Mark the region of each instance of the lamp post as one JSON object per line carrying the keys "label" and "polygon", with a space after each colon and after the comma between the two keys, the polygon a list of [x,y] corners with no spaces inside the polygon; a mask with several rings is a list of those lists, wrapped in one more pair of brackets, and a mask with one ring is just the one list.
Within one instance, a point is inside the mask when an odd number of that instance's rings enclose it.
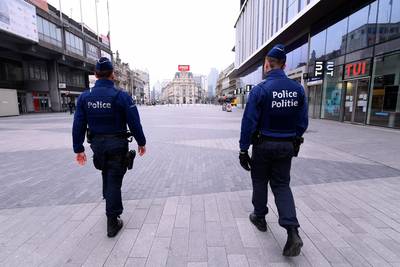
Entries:
{"label": "lamp post", "polygon": [[99,1],[100,0],[95,0],[95,5],[96,21],[97,37],[98,42],[100,41],[99,34],[98,19],[98,5],[97,5]]}

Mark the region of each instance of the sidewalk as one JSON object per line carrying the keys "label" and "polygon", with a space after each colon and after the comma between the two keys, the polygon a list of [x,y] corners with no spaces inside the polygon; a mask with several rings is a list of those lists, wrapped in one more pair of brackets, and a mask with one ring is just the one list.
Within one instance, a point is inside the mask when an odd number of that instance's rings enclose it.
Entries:
{"label": "sidewalk", "polygon": [[290,259],[280,256],[287,237],[284,230],[278,226],[276,209],[271,193],[269,201],[271,213],[266,217],[270,227],[267,233],[257,232],[247,218],[252,209],[250,175],[238,165],[238,143],[242,111],[238,110],[228,113],[215,106],[197,106],[173,107],[141,107],[140,112],[148,141],[148,155],[135,161],[134,169],[125,175],[122,189],[125,211],[122,217],[125,223],[123,231],[114,239],[106,238],[106,221],[101,193],[101,174],[94,169],[90,160],[85,168],[76,165],[71,147],[71,116],[64,114],[25,116],[0,119],[0,266],[212,266],[400,266],[400,131],[381,128],[359,126],[322,120],[311,120],[299,157],[292,161],[292,182],[304,246],[300,257]]}
{"label": "sidewalk", "polygon": [[[400,185],[400,177],[302,186],[295,187],[294,191],[304,244],[301,256],[294,258],[285,258],[280,255],[286,239],[285,231],[278,225],[275,205],[270,205],[271,212],[267,217],[269,228],[267,233],[258,232],[248,221],[248,214],[252,209],[250,199],[251,191],[244,191],[177,197],[125,201],[125,212],[123,216],[125,226],[122,232],[114,239],[107,238],[105,234],[106,221],[104,215],[104,202],[63,206],[14,209],[0,211],[0,261],[2,266],[195,266],[351,266],[400,266],[400,196],[398,192]],[[269,203],[273,203],[272,195]]]}

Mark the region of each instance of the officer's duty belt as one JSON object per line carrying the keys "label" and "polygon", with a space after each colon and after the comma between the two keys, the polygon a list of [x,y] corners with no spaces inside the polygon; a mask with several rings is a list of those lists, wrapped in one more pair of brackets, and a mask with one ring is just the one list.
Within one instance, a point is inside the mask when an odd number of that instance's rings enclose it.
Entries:
{"label": "officer's duty belt", "polygon": [[128,138],[132,136],[130,133],[120,133],[116,134],[93,134],[93,138],[121,138],[123,139]]}
{"label": "officer's duty belt", "polygon": [[261,134],[260,139],[261,141],[265,141],[280,142],[293,142],[295,138],[296,137],[273,137],[262,135]]}

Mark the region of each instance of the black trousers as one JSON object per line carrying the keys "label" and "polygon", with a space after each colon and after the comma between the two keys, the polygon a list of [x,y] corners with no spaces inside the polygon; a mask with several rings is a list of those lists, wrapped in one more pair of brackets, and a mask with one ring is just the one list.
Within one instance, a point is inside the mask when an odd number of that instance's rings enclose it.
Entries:
{"label": "black trousers", "polygon": [[[102,171],[103,189],[103,196],[106,201],[106,213],[107,217],[116,217],[122,214],[123,208],[121,193],[122,181],[127,169],[125,164],[122,159],[126,154],[128,150],[128,142],[126,139],[105,137],[94,137],[91,143],[91,147],[93,151],[93,161],[96,168]],[[120,156],[118,160],[118,155]]]}
{"label": "black trousers", "polygon": [[296,215],[295,205],[291,189],[290,188],[290,176],[291,162],[293,155],[293,144],[289,141],[285,142],[265,141],[260,144],[253,146],[252,156],[251,175],[253,187],[253,192],[252,201],[254,208],[254,212],[257,216],[264,217],[268,212],[267,201],[268,203],[268,191],[267,187],[269,183],[275,198],[275,202],[278,210],[279,218],[279,223],[282,227],[293,226],[299,226],[299,225]]}

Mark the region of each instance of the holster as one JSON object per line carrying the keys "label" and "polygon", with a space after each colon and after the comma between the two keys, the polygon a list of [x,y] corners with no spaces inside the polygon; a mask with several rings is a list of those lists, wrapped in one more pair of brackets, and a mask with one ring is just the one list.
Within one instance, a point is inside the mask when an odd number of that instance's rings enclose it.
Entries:
{"label": "holster", "polygon": [[251,144],[254,146],[260,144],[262,142],[261,137],[261,132],[257,130],[257,131],[254,132],[251,138]]}
{"label": "holster", "polygon": [[304,138],[302,137],[296,137],[293,139],[294,153],[294,157],[297,157],[299,153],[301,145],[303,144],[304,140]]}
{"label": "holster", "polygon": [[91,143],[93,139],[93,135],[90,130],[91,129],[87,128],[86,133],[86,137],[87,143],[91,144]]}
{"label": "holster", "polygon": [[136,156],[136,152],[135,150],[131,150],[127,152],[125,162],[126,160],[126,165],[128,170],[131,170],[133,167],[134,160]]}

